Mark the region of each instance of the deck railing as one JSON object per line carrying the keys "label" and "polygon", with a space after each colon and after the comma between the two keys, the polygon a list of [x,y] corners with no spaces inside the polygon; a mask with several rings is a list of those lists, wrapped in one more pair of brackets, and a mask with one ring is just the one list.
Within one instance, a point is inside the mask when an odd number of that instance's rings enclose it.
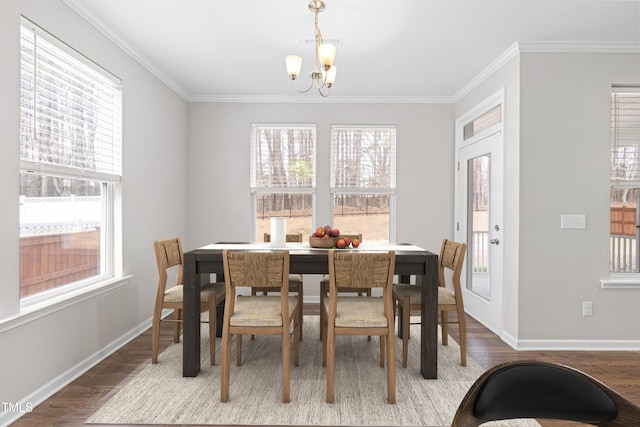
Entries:
{"label": "deck railing", "polygon": [[638,268],[639,262],[638,257],[640,254],[637,250],[637,245],[636,238],[626,235],[616,235],[612,234],[610,237],[610,271],[617,273],[634,273],[638,272]]}

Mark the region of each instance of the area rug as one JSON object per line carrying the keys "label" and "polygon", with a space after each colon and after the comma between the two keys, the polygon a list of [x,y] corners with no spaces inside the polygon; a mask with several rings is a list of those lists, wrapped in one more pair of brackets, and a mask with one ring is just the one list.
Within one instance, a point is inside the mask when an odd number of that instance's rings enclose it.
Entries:
{"label": "area rug", "polygon": [[[201,372],[195,378],[182,378],[182,344],[173,344],[159,356],[158,363],[146,367],[88,419],[85,423],[116,424],[284,425],[369,426],[449,426],[460,401],[483,369],[468,357],[468,367],[460,366],[459,345],[450,337],[448,346],[438,346],[438,380],[424,380],[419,371],[420,327],[412,327],[407,368],[402,368],[401,359],[402,342],[396,338],[397,366],[397,404],[386,403],[386,370],[379,366],[379,343],[377,338],[340,336],[336,340],[335,402],[329,405],[325,401],[325,370],[322,366],[322,343],[319,339],[319,320],[317,316],[304,316],[304,338],[300,343],[300,366],[291,368],[291,402],[285,405],[281,400],[281,344],[278,336],[243,337],[242,366],[235,366],[235,342],[233,346],[229,403],[220,403],[220,357],[221,345],[217,345],[217,366],[210,366],[206,326],[202,330]],[[513,420],[486,424],[498,426],[540,426],[533,420]]]}

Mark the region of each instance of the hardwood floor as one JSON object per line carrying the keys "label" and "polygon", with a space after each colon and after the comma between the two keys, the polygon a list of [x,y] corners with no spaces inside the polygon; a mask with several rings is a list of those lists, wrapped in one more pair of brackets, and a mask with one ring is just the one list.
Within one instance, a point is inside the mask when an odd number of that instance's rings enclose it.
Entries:
{"label": "hardwood floor", "polygon": [[[148,330],[113,354],[15,422],[13,426],[19,427],[64,426],[84,426],[84,421],[105,403],[113,395],[150,363],[151,349],[151,332]],[[503,362],[515,360],[542,360],[566,364],[583,371],[608,384],[633,401],[640,404],[640,352],[592,352],[516,351],[501,341],[498,337],[472,318],[468,318],[468,354],[485,369]],[[172,341],[172,325],[165,321],[160,336],[160,351],[164,350]],[[578,423],[538,420],[543,427],[564,427],[583,425]],[[318,314],[318,305],[305,305],[305,315]],[[317,334],[305,332],[305,339],[317,339]],[[451,336],[457,340],[457,327],[450,327]]]}

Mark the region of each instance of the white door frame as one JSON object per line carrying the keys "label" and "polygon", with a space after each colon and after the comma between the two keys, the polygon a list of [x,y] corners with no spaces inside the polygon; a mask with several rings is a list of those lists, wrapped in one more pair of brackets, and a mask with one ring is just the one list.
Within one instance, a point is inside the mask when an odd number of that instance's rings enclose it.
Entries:
{"label": "white door frame", "polygon": [[[462,292],[466,312],[499,336],[503,328],[503,270],[504,184],[503,180],[504,166],[504,90],[503,88],[456,119],[455,128],[455,142],[456,146],[455,159],[456,164],[455,183],[455,227],[454,234],[456,241],[467,241],[467,163],[467,159],[491,153],[491,193],[489,227],[489,239],[497,240],[498,244],[489,244],[491,294],[488,300],[467,289],[467,268],[470,262],[469,255],[471,250],[469,246],[462,274]],[[502,105],[502,114],[500,122],[464,141],[463,129],[465,125],[498,105]],[[495,229],[496,224],[499,229]]]}

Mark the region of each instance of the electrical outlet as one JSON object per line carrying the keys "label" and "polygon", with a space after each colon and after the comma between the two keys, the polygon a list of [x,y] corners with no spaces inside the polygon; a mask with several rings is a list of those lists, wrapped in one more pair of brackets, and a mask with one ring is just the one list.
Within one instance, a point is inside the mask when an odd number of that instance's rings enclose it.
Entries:
{"label": "electrical outlet", "polygon": [[584,301],[583,304],[583,316],[592,316],[593,313],[592,308],[592,302],[590,301]]}

